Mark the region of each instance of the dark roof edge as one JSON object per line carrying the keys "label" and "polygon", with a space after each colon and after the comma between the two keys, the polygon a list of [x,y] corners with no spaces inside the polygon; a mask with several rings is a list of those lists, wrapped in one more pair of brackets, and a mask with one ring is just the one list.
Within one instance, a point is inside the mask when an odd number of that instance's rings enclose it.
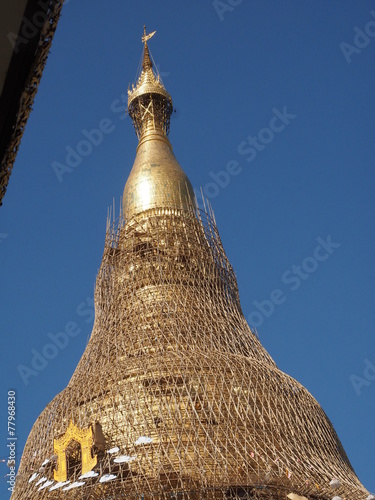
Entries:
{"label": "dark roof edge", "polygon": [[[15,45],[3,90],[0,99],[0,207],[6,191],[13,166],[27,121],[30,114],[39,83],[46,63],[63,4],[63,0],[33,0],[28,2],[25,11],[17,39],[13,41]],[[44,16],[44,23],[38,28],[36,24]],[[36,20],[33,25],[32,20]]]}

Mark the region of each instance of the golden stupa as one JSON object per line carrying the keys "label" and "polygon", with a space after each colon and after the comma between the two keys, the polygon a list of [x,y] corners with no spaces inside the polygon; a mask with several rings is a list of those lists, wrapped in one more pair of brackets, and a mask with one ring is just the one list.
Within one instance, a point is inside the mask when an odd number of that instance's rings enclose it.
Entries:
{"label": "golden stupa", "polygon": [[172,100],[153,68],[147,42],[150,36],[145,33],[142,71],[136,83],[128,92],[128,107],[139,141],[134,165],[124,189],[123,211],[116,221],[108,220],[103,259],[97,278],[95,297],[95,322],[89,343],[67,387],[48,405],[34,424],[23,453],[12,500],[67,499],[244,499],[333,499],[366,500],[369,494],[357,478],[332,425],[318,403],[303,386],[280,370],[249,328],[241,309],[236,278],[222,246],[211,208],[198,209],[191,184],[175,157],[168,139]]}

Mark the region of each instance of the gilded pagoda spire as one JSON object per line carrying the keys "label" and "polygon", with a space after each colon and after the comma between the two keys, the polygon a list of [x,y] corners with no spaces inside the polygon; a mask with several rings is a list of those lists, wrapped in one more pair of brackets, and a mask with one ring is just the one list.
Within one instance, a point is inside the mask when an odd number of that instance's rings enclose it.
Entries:
{"label": "gilded pagoda spire", "polygon": [[153,65],[147,41],[157,32],[155,31],[149,34],[146,33],[146,27],[144,27],[144,33],[141,40],[144,44],[142,70],[135,85],[133,84],[131,89],[128,89],[128,110],[134,126],[137,135],[140,140],[146,135],[152,133],[161,132],[166,136],[169,134],[170,118],[173,111],[173,105],[171,96],[166,90],[158,74],[153,69]]}
{"label": "gilded pagoda spire", "polygon": [[143,33],[144,50],[142,71],[136,85],[129,93],[129,108],[139,139],[135,161],[124,191],[123,213],[118,220],[108,224],[104,252],[95,287],[95,320],[91,337],[68,385],[45,409],[34,424],[23,453],[12,500],[100,500],[104,499],[155,500],[174,498],[189,500],[329,500],[333,497],[354,500],[373,499],[357,478],[333,427],[318,403],[302,385],[279,369],[248,325],[241,309],[236,278],[222,245],[213,214],[196,208],[191,183],[174,156],[167,136],[172,100],[154,73],[147,42],[153,34]]}
{"label": "gilded pagoda spire", "polygon": [[172,210],[189,210],[195,207],[195,195],[189,179],[179,164],[173,153],[168,137],[170,126],[170,119],[173,109],[172,99],[162,83],[159,75],[154,72],[152,60],[147,41],[157,32],[147,34],[145,26],[142,40],[144,44],[142,70],[136,82],[128,92],[128,111],[133,123],[139,142],[135,161],[124,190],[123,201],[123,208],[125,220],[130,220],[133,216],[150,209],[162,206]]}
{"label": "gilded pagoda spire", "polygon": [[144,33],[142,37],[142,42],[144,42],[144,55],[143,62],[142,66],[145,71],[152,68],[153,66],[150,56],[148,48],[147,41],[155,35],[156,31],[150,32],[152,33],[147,34],[146,27],[145,25],[144,28]]}

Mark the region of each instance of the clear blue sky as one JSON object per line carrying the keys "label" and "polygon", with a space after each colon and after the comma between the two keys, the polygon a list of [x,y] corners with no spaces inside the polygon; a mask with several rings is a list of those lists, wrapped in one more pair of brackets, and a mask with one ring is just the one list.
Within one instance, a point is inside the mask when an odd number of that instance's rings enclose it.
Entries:
{"label": "clear blue sky", "polygon": [[[177,158],[196,187],[202,185],[213,206],[224,247],[237,274],[244,315],[256,325],[261,340],[280,368],[301,382],[315,396],[331,419],[361,481],[370,490],[375,491],[375,341],[374,132],[375,5],[373,1],[315,0],[230,0],[223,0],[222,5],[198,0],[182,2],[70,0],[65,6],[0,214],[2,374],[1,381],[1,457],[6,457],[6,391],[16,389],[18,451],[20,455],[31,426],[46,404],[66,386],[84,349],[93,324],[90,302],[103,250],[107,207],[119,201],[134,159],[137,140],[121,100],[137,72],[142,50],[140,40],[143,24],[158,32],[149,45],[175,107],[170,136]],[[41,353],[50,340],[49,335],[62,331],[72,321],[81,332],[37,373],[28,377],[26,386],[19,373],[19,364],[32,368],[33,349]],[[85,131],[107,126],[102,141],[59,181],[52,165],[56,162],[66,165],[67,147],[85,153]],[[8,497],[5,477],[0,485],[0,499]],[[327,249],[316,250],[321,241],[336,244]],[[7,473],[6,464],[0,464],[1,476]]]}

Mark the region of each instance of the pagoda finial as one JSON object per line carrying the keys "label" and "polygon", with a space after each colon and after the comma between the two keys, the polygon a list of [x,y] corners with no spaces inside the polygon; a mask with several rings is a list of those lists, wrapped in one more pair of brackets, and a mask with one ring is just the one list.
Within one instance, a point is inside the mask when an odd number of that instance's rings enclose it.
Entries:
{"label": "pagoda finial", "polygon": [[146,26],[144,26],[142,40],[144,47],[142,70],[135,85],[128,92],[128,110],[139,139],[147,134],[157,132],[165,136],[169,134],[170,119],[173,109],[172,99],[160,79],[160,75],[154,71],[150,53],[147,42],[156,32],[147,33]]}
{"label": "pagoda finial", "polygon": [[144,24],[144,30],[142,38],[142,42],[144,43],[144,54],[142,66],[143,70],[145,71],[152,68],[153,66],[148,48],[147,41],[155,35],[156,31],[150,32],[152,33],[147,34],[146,27]]}
{"label": "pagoda finial", "polygon": [[146,30],[146,26],[144,24],[144,32],[142,38],[142,42],[146,44],[147,44],[147,40],[148,40],[154,36],[156,32],[157,31],[150,32],[152,33],[147,34]]}

